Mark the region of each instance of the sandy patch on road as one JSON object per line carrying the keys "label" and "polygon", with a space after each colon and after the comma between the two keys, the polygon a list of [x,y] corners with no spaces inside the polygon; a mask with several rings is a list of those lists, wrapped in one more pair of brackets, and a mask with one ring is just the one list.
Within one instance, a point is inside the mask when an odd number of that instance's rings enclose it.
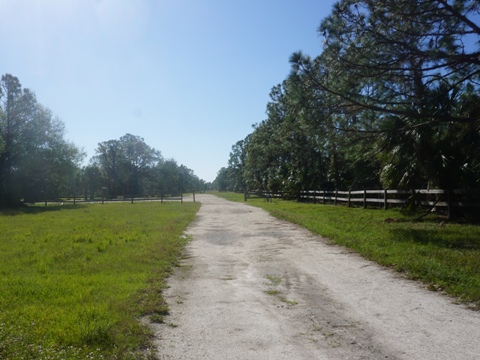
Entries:
{"label": "sandy patch on road", "polygon": [[196,220],[187,231],[192,238],[181,266],[169,280],[170,287],[165,294],[171,313],[163,324],[152,324],[160,359],[429,359],[478,359],[480,352],[480,314],[451,303],[447,297],[426,290],[419,285],[366,260],[344,248],[332,245],[326,240],[292,224],[275,219],[262,210],[245,204],[231,202],[209,195],[196,195],[202,205]]}

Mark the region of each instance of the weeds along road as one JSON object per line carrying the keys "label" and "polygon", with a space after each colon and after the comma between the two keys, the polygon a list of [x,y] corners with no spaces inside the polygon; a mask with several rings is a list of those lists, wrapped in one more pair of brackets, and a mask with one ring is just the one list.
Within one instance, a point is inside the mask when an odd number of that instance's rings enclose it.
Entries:
{"label": "weeds along road", "polygon": [[169,280],[170,287],[165,294],[171,313],[163,324],[153,324],[160,359],[423,359],[480,359],[480,314],[451,303],[451,299],[423,288],[417,284],[361,258],[345,248],[329,245],[327,241],[292,224],[275,219],[262,210],[245,204],[231,202],[209,195],[197,195],[202,204],[197,219],[187,231],[192,238],[181,266]]}

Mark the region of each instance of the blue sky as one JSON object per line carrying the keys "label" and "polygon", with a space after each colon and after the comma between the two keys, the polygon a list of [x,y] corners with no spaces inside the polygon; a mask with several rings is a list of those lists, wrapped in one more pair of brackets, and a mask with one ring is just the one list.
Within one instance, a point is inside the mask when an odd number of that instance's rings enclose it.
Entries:
{"label": "blue sky", "polygon": [[219,169],[227,164],[231,146],[252,132],[252,125],[266,119],[265,111],[271,88],[285,79],[290,69],[288,58],[294,51],[301,50],[310,55],[320,54],[323,41],[316,31],[322,19],[330,14],[334,0],[12,0],[0,0],[0,74],[9,73],[18,77],[23,86],[34,91],[39,102],[52,110],[66,125],[66,138],[87,151],[87,160],[94,155],[98,142],[116,139],[128,133],[143,137],[148,145],[160,151],[165,158],[172,158],[191,169],[203,180],[213,181]]}

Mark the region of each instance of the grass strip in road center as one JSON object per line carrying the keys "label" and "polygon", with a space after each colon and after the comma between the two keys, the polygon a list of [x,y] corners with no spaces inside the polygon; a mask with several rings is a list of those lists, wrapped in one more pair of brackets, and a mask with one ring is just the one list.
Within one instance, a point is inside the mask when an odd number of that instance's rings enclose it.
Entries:
{"label": "grass strip in road center", "polygon": [[[368,259],[392,268],[407,275],[409,278],[425,282],[430,290],[443,291],[456,298],[458,302],[466,303],[475,309],[480,310],[480,226],[441,221],[433,215],[416,222],[415,217],[403,215],[398,209],[383,210],[377,209],[349,208],[345,206],[310,204],[279,200],[268,202],[258,198],[251,198],[247,203],[264,209],[274,216],[297,224],[336,243],[352,249]],[[225,193],[215,193],[215,195],[234,201],[244,202],[243,194]]]}
{"label": "grass strip in road center", "polygon": [[158,319],[166,312],[166,306],[161,294],[165,277],[175,264],[186,241],[182,234],[188,223],[193,220],[200,204],[196,203],[151,203],[33,207],[0,213],[0,359],[111,359],[136,359],[148,353],[140,351],[149,345],[149,331],[137,321],[140,316],[152,315]]}

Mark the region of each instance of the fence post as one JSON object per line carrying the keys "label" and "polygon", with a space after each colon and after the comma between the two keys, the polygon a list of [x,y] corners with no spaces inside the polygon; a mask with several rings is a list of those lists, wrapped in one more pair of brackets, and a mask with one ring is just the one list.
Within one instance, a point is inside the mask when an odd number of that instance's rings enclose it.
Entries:
{"label": "fence post", "polygon": [[193,188],[193,202],[195,202],[195,191]]}
{"label": "fence post", "polygon": [[134,200],[134,198],[132,194],[131,196],[131,204],[133,204]]}
{"label": "fence post", "polygon": [[348,207],[351,207],[351,191],[349,188],[348,195]]}
{"label": "fence post", "polygon": [[313,190],[313,203],[316,204],[316,190]]}
{"label": "fence post", "polygon": [[325,200],[326,196],[326,192],[327,191],[323,190],[323,204],[324,206],[326,202],[326,198]]}
{"label": "fence post", "polygon": [[364,191],[363,204],[363,208],[366,209],[367,207],[367,192],[365,188]]}
{"label": "fence post", "polygon": [[335,196],[334,205],[337,205],[338,189],[335,189]]}
{"label": "fence post", "polygon": [[387,210],[388,208],[388,202],[387,189],[384,189],[384,210]]}
{"label": "fence post", "polygon": [[449,188],[447,191],[447,220],[450,220],[451,218],[451,198],[452,198],[451,194],[451,190]]}
{"label": "fence post", "polygon": [[181,198],[181,202],[183,205],[183,194],[182,192],[180,196]]}

